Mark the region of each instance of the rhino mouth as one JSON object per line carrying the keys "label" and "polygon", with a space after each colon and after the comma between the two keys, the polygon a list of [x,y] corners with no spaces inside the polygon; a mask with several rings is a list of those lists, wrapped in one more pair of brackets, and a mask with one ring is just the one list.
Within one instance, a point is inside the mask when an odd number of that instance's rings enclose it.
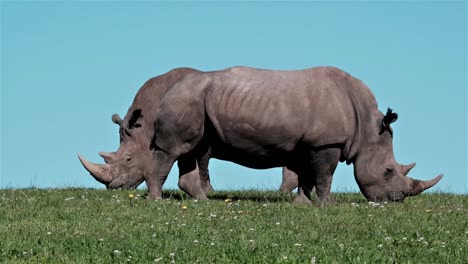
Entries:
{"label": "rhino mouth", "polygon": [[83,157],[78,153],[78,158],[83,166],[90,174],[96,180],[101,183],[105,185],[107,189],[134,189],[138,186],[143,182],[143,178],[141,179],[131,180],[127,174],[115,175],[112,168],[113,164],[98,164],[90,162]]}
{"label": "rhino mouth", "polygon": [[384,192],[377,191],[373,191],[367,192],[365,187],[360,189],[364,195],[369,201],[376,202],[381,202],[385,201],[394,202],[403,202],[405,198],[411,196],[415,196],[434,186],[443,178],[443,174],[441,174],[428,181],[414,179],[405,175],[406,184],[408,185],[407,189],[402,190],[399,188],[395,188],[391,190],[388,190]]}

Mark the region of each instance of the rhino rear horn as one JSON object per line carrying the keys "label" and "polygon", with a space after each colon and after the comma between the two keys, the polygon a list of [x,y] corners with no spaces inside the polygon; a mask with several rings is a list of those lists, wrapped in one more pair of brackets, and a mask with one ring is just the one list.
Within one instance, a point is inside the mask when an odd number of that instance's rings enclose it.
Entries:
{"label": "rhino rear horn", "polygon": [[414,196],[419,194],[428,189],[432,187],[436,184],[442,179],[443,175],[444,174],[441,174],[439,175],[433,179],[428,181],[414,180],[416,179],[409,178],[411,181],[411,188],[409,196]]}
{"label": "rhino rear horn", "polygon": [[110,168],[108,164],[103,165],[99,164],[92,163],[83,158],[79,153],[78,157],[80,161],[87,171],[99,182],[107,185],[108,184],[112,181],[112,178],[110,174]]}
{"label": "rhino rear horn", "polygon": [[413,163],[406,165],[404,165],[400,164],[401,172],[402,174],[406,176],[410,171],[412,169],[416,166],[416,164],[414,161]]}
{"label": "rhino rear horn", "polygon": [[115,159],[115,152],[110,153],[108,152],[99,152],[99,155],[103,158],[106,163],[113,163]]}

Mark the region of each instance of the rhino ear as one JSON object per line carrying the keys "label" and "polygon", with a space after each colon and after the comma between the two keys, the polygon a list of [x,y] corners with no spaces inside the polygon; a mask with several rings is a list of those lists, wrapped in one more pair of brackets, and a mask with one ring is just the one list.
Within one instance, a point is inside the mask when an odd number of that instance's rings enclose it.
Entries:
{"label": "rhino ear", "polygon": [[122,123],[122,121],[121,117],[117,114],[113,114],[112,117],[112,122],[119,125],[120,127]]}
{"label": "rhino ear", "polygon": [[133,111],[130,119],[129,120],[128,125],[128,129],[130,129],[137,128],[142,126],[141,124],[141,120],[143,116],[142,115],[142,111],[141,109],[137,109]]}
{"label": "rhino ear", "polygon": [[391,123],[395,122],[398,118],[398,114],[397,113],[393,113],[391,108],[388,108],[387,112],[382,121],[382,126],[385,127],[389,127]]}

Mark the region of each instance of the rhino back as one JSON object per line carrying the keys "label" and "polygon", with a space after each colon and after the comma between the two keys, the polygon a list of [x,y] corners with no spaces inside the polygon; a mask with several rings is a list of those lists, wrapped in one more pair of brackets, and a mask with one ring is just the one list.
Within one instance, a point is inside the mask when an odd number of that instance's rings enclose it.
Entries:
{"label": "rhino back", "polygon": [[262,70],[243,67],[237,67],[223,71],[209,73],[211,81],[206,94],[206,111],[221,140],[226,144],[239,149],[248,149],[256,153],[280,149],[287,152],[292,151],[299,141],[312,146],[318,147],[330,144],[344,144],[355,137],[357,126],[355,105],[371,98],[361,96],[362,91],[357,79],[338,69],[331,67],[321,67],[298,71],[276,71]]}
{"label": "rhino back", "polygon": [[140,110],[143,120],[143,129],[148,140],[154,135],[154,123],[159,112],[161,98],[180,80],[185,76],[192,73],[198,72],[200,71],[190,68],[176,68],[164,74],[149,79],[138,91],[123,121],[123,125],[127,126],[134,112]]}

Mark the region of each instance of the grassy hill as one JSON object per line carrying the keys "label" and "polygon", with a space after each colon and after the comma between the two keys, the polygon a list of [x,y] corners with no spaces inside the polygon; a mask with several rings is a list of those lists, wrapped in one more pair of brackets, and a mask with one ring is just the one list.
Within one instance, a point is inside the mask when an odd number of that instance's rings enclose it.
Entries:
{"label": "grassy hill", "polygon": [[324,207],[310,206],[291,203],[293,195],[274,192],[244,191],[215,192],[210,195],[210,201],[198,201],[189,199],[179,191],[165,191],[166,199],[161,201],[148,201],[143,198],[145,191],[113,191],[81,189],[46,190],[30,189],[15,190],[0,190],[0,262],[13,263],[237,263],[468,263],[468,195],[430,194],[409,198],[403,203],[368,203],[361,194],[334,194],[335,202]]}

